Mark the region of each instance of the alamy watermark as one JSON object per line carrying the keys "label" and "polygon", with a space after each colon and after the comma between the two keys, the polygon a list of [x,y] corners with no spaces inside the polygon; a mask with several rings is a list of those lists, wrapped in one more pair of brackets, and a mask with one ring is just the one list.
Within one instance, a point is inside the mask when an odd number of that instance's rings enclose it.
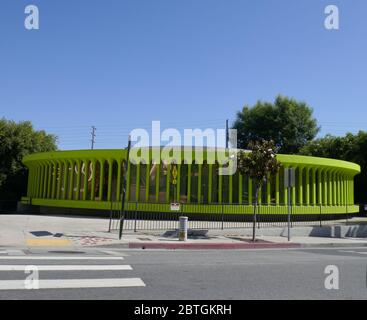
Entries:
{"label": "alamy watermark", "polygon": [[335,5],[329,5],[325,7],[324,13],[327,15],[324,21],[324,25],[327,30],[339,30],[339,8]]}
{"label": "alamy watermark", "polygon": [[[203,164],[205,160],[207,164],[214,164],[218,163],[220,167],[219,175],[234,175],[237,169],[237,130],[233,129],[228,129],[228,136],[225,129],[215,129],[211,128],[201,129],[183,129],[183,136],[177,129],[171,128],[161,131],[160,121],[152,121],[151,133],[141,128],[134,129],[130,133],[132,145],[129,158],[130,162],[134,164],[146,164],[150,163],[159,164],[178,164],[182,163],[189,164]],[[225,147],[227,138],[228,148]],[[149,149],[148,146],[154,146]]]}
{"label": "alamy watermark", "polygon": [[28,30],[38,30],[39,28],[39,10],[37,6],[35,5],[27,5],[25,8],[24,12],[26,15],[26,17],[24,21],[24,27]]}

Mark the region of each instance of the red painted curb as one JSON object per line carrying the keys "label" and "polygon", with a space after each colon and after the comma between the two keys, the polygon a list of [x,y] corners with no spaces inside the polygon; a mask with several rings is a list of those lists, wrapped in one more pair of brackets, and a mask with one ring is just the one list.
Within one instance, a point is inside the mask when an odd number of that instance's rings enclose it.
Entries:
{"label": "red painted curb", "polygon": [[128,247],[132,249],[245,249],[278,248],[297,248],[302,246],[298,243],[245,243],[173,243],[141,242],[130,242]]}

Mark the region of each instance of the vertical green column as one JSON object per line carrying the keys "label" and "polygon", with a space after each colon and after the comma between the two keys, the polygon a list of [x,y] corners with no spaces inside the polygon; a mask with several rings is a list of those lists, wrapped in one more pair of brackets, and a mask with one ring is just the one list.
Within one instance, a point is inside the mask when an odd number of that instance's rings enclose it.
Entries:
{"label": "vertical green column", "polygon": [[[287,205],[288,203],[288,193],[285,183],[284,179],[285,179],[283,174],[283,205]],[[288,170],[288,166],[284,166],[284,173],[287,168]]]}
{"label": "vertical green column", "polygon": [[43,198],[46,199],[47,197],[47,191],[48,175],[48,164],[46,161],[44,168],[44,177],[43,181],[44,179],[43,186]]}
{"label": "vertical green column", "polygon": [[266,189],[266,193],[267,205],[270,205],[271,203],[271,186],[270,179],[271,179],[270,175],[268,175],[267,180],[267,185],[266,183],[267,188]]}
{"label": "vertical green column", "polygon": [[39,165],[37,165],[36,168],[36,180],[34,188],[34,198],[37,198],[38,197],[38,193],[39,179]]}
{"label": "vertical green column", "polygon": [[199,164],[198,167],[198,193],[197,195],[198,199],[198,203],[202,203],[202,198],[201,200],[202,194],[202,165]]}
{"label": "vertical green column", "polygon": [[342,203],[343,207],[345,205],[344,192],[344,186],[343,182],[344,180],[344,176],[342,173],[340,177],[341,181],[341,195]]}
{"label": "vertical green column", "polygon": [[145,202],[149,202],[149,198],[150,182],[150,162],[148,162],[146,166],[146,187]]}
{"label": "vertical green column", "polygon": [[44,172],[44,177],[43,194],[43,198],[46,199],[47,197],[47,187],[49,178],[48,175],[49,170],[49,166],[48,162],[45,163]]}
{"label": "vertical green column", "polygon": [[83,199],[84,201],[87,200],[88,186],[88,173],[89,161],[86,159],[84,159],[83,162],[84,170],[84,174],[82,171],[83,179]]}
{"label": "vertical green column", "polygon": [[76,185],[76,192],[75,199],[78,200],[80,199],[80,192],[81,176],[81,161],[79,160],[77,160],[77,164]]}
{"label": "vertical green column", "polygon": [[45,172],[45,165],[42,161],[41,166],[41,174],[40,178],[41,178],[40,182],[39,191],[39,198],[44,198],[44,188]]}
{"label": "vertical green column", "polygon": [[339,180],[340,196],[340,205],[344,205],[343,193],[342,180],[342,174],[339,174]]}
{"label": "vertical green column", "polygon": [[104,177],[104,167],[105,169],[104,162],[105,161],[104,159],[100,159],[99,161],[100,165],[100,171],[99,188],[99,200],[102,201],[103,199],[103,195]]}
{"label": "vertical green column", "polygon": [[28,176],[27,191],[27,195],[28,197],[32,197],[31,193],[32,181],[32,166],[30,166],[28,170]]}
{"label": "vertical green column", "polygon": [[51,198],[53,199],[55,198],[56,190],[57,171],[57,166],[56,162],[53,162],[52,167],[52,185]]}
{"label": "vertical green column", "polygon": [[347,179],[348,179],[346,175],[344,175],[344,181],[345,197],[345,205],[348,205],[348,192],[347,183]]}
{"label": "vertical green column", "polygon": [[209,177],[208,177],[209,182],[208,191],[209,195],[208,193],[208,203],[211,203],[212,201],[212,180],[213,174],[212,176],[213,169],[213,165],[211,164],[209,164],[209,168],[208,173]]}
{"label": "vertical green column", "polygon": [[[117,176],[116,196],[115,202],[116,201],[120,201],[121,197],[121,175],[122,171],[121,169],[123,164],[123,160],[121,159],[116,159],[117,165],[118,165]],[[93,182],[92,184],[92,189],[93,187]]]}
{"label": "vertical green column", "polygon": [[344,179],[345,189],[345,199],[346,205],[349,205],[349,201],[348,196],[349,196],[348,183],[348,177],[349,176],[345,175],[345,181]]}
{"label": "vertical green column", "polygon": [[[136,201],[142,200],[140,198],[139,200],[140,192],[140,177],[141,167],[141,163],[137,163],[136,168],[136,178],[135,193],[135,197]],[[168,176],[168,171],[167,174]]]}
{"label": "vertical green column", "polygon": [[32,169],[33,165],[31,165],[28,169],[28,176],[27,191],[27,195],[28,197],[32,197],[32,190],[31,192],[32,186]]}
{"label": "vertical green column", "polygon": [[51,162],[50,162],[48,166],[48,175],[47,192],[47,198],[51,198],[52,184],[52,172],[53,166]]}
{"label": "vertical green column", "polygon": [[333,206],[336,206],[336,171],[334,171],[333,174]]}
{"label": "vertical green column", "polygon": [[323,204],[322,199],[322,193],[323,195],[322,188],[322,170],[320,169],[318,169],[318,196],[317,203],[318,205],[322,205]]}
{"label": "vertical green column", "polygon": [[341,201],[341,205],[344,205],[344,197],[343,182],[343,176],[344,175],[340,174],[340,193]]}
{"label": "vertical green column", "polygon": [[219,167],[219,172],[220,174],[218,176],[218,203],[222,203],[223,202],[222,191],[222,185],[223,177],[221,173],[222,173],[222,169],[223,168]]}
{"label": "vertical green column", "polygon": [[33,187],[34,191],[33,197],[36,198],[38,197],[38,193],[39,179],[39,165],[36,165],[35,170],[35,178],[34,189]]}
{"label": "vertical green column", "polygon": [[232,204],[233,200],[233,175],[229,175],[229,180],[228,178],[229,182],[228,182],[229,184],[229,203]]}
{"label": "vertical green column", "polygon": [[258,192],[258,199],[255,199],[255,202],[257,200],[259,205],[263,204],[262,203],[262,189],[263,189],[261,186]]}
{"label": "vertical green column", "polygon": [[37,164],[34,168],[34,177],[33,182],[34,180],[32,187],[32,197],[35,198],[37,197],[37,193],[38,179],[38,168]]}
{"label": "vertical green column", "polygon": [[350,203],[351,205],[354,204],[354,180],[353,178],[351,185],[351,201]]}
{"label": "vertical green column", "polygon": [[303,194],[303,167],[299,167],[298,172],[299,176],[298,183],[298,197],[299,205],[304,205]]}
{"label": "vertical green column", "polygon": [[249,205],[253,205],[253,193],[252,182],[252,178],[251,180],[248,176],[248,197]]}
{"label": "vertical green column", "polygon": [[[95,197],[95,191],[96,173],[96,160],[94,159],[92,159],[91,164],[92,176],[91,187],[91,191],[90,200],[94,201]],[[118,198],[120,188],[120,184],[118,182],[117,191],[117,196]],[[119,171],[121,174],[121,167],[119,164]]]}
{"label": "vertical green column", "polygon": [[[292,187],[291,189],[292,197],[291,195],[292,199],[291,200],[292,206],[295,206],[296,204],[296,185]],[[295,170],[297,170],[297,167],[295,167]]]}
{"label": "vertical green column", "polygon": [[50,163],[48,161],[47,166],[47,174],[46,172],[47,177],[46,192],[45,198],[49,198],[50,196],[51,190],[50,192],[51,182],[51,172],[52,168]]}
{"label": "vertical green column", "polygon": [[57,178],[57,187],[56,198],[59,199],[60,199],[61,187],[61,179],[63,167],[62,169],[62,164],[59,160],[57,163],[57,170],[56,174]]}
{"label": "vertical green column", "polygon": [[329,182],[328,189],[329,190],[328,195],[329,200],[328,202],[329,206],[332,206],[333,204],[333,173],[331,169],[328,174],[328,184]]}
{"label": "vertical green column", "polygon": [[160,185],[159,187],[160,173],[160,165],[158,162],[156,165],[157,170],[156,173],[156,193],[155,198],[156,196],[156,201],[158,204],[159,200],[159,189]]}
{"label": "vertical green column", "polygon": [[341,180],[342,186],[342,197],[343,205],[347,204],[346,203],[345,198],[345,187],[344,183],[345,179],[344,173],[341,178],[343,179]]}
{"label": "vertical green column", "polygon": [[74,180],[76,175],[75,170],[76,162],[73,160],[71,160],[70,163],[70,168],[67,169],[67,170],[69,173],[69,185],[68,198],[69,200],[73,200],[74,198]]}
{"label": "vertical green column", "polygon": [[42,164],[40,161],[39,166],[39,175],[37,187],[37,193],[36,197],[39,198],[41,197],[40,194],[42,179]]}
{"label": "vertical green column", "polygon": [[64,160],[63,163],[63,172],[62,170],[63,178],[63,191],[61,193],[60,198],[64,200],[66,199],[67,186],[68,176],[68,162]]}
{"label": "vertical green column", "polygon": [[241,204],[242,204],[242,200],[243,186],[243,178],[242,173],[241,175],[238,171],[239,186],[238,197],[238,203]]}
{"label": "vertical green column", "polygon": [[324,169],[323,178],[323,203],[326,207],[327,205],[327,204],[328,199],[327,201],[328,188],[327,175],[327,171],[328,170]]}
{"label": "vertical green column", "polygon": [[312,174],[312,203],[313,205],[317,205],[317,201],[316,197],[317,193],[316,186],[316,168],[313,167],[311,172]]}
{"label": "vertical green column", "polygon": [[350,177],[348,176],[346,177],[347,181],[346,179],[347,193],[347,205],[350,205],[351,204],[350,199]]}
{"label": "vertical green column", "polygon": [[280,198],[280,183],[279,178],[280,180],[280,175],[279,170],[276,174],[275,187],[275,201],[277,206],[279,206]]}
{"label": "vertical green column", "polygon": [[348,194],[347,190],[348,176],[345,175],[344,178],[344,204],[347,205],[349,204]]}
{"label": "vertical green column", "polygon": [[341,182],[340,173],[338,173],[337,181],[338,195],[338,205],[340,206],[342,205],[341,190]]}
{"label": "vertical green column", "polygon": [[338,206],[339,204],[340,199],[339,194],[339,189],[338,174],[339,174],[337,170],[335,173],[335,190],[336,200],[335,205]]}
{"label": "vertical green column", "polygon": [[176,192],[175,199],[173,199],[177,202],[180,202],[180,189],[181,183],[180,185],[181,177],[181,166],[180,162],[177,166],[177,177],[176,188]]}
{"label": "vertical green column", "polygon": [[32,197],[33,178],[33,163],[28,169],[28,176],[27,191],[27,195],[28,197]]}
{"label": "vertical green column", "polygon": [[305,169],[305,176],[306,182],[305,180],[306,186],[306,196],[305,203],[306,201],[306,206],[309,206],[310,204],[310,178],[309,180],[310,176],[309,177],[310,173],[310,169],[311,168],[307,167]]}
{"label": "vertical green column", "polygon": [[344,189],[344,205],[348,205],[349,204],[349,200],[347,187],[348,181],[348,176],[346,175],[344,175],[344,183],[343,181]]}
{"label": "vertical green column", "polygon": [[31,176],[31,177],[30,194],[32,198],[35,197],[35,193],[37,172],[37,168],[36,166],[32,166],[32,168],[29,173]]}
{"label": "vertical green column", "polygon": [[[112,159],[108,159],[108,184],[107,197],[107,201],[111,201],[111,197],[112,183],[112,176],[113,164]],[[132,192],[134,191],[132,190],[131,190]]]}
{"label": "vertical green column", "polygon": [[33,190],[33,197],[36,198],[37,198],[37,192],[38,182],[39,178],[38,180],[39,167],[37,164],[34,168],[35,171],[34,176]]}

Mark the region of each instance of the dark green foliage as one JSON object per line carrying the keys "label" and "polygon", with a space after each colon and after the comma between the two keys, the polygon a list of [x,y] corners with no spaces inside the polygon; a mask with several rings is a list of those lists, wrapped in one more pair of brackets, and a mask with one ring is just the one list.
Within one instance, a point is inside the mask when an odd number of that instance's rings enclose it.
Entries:
{"label": "dark green foliage", "polygon": [[1,118],[0,121],[0,200],[17,200],[26,193],[27,183],[27,168],[21,163],[24,156],[32,153],[48,151],[53,151],[57,149],[56,144],[56,136],[48,134],[44,131],[35,131],[31,123],[27,121],[18,123]]}
{"label": "dark green foliage", "polygon": [[367,132],[361,131],[355,135],[351,133],[347,133],[344,137],[338,137],[330,135],[326,135],[325,137],[310,142],[300,150],[300,154],[310,156],[323,157],[355,162],[361,166],[361,174],[355,177],[355,203],[367,203],[367,192],[366,194],[367,186]]}
{"label": "dark green foliage", "polygon": [[312,116],[313,111],[306,103],[297,101],[288,97],[278,96],[273,103],[258,101],[253,107],[245,106],[242,111],[237,113],[236,119],[233,125],[233,129],[237,129],[237,144],[238,148],[246,148],[250,142],[262,139],[269,140],[273,140],[278,148],[280,153],[295,154],[308,142],[315,138],[319,130],[317,122]]}

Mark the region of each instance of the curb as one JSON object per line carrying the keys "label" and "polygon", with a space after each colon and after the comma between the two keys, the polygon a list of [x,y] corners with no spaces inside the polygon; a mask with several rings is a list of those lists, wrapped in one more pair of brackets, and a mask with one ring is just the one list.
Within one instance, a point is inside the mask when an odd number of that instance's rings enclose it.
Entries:
{"label": "curb", "polygon": [[259,249],[282,248],[298,248],[302,246],[298,243],[170,243],[148,242],[130,242],[128,247],[131,249],[169,249],[173,250],[178,249],[200,250],[205,249],[221,249],[219,250],[228,249]]}
{"label": "curb", "polygon": [[348,247],[367,247],[367,243],[354,243],[356,244],[350,243],[313,243],[315,244],[309,243],[302,243],[299,245],[303,248],[329,248]]}

